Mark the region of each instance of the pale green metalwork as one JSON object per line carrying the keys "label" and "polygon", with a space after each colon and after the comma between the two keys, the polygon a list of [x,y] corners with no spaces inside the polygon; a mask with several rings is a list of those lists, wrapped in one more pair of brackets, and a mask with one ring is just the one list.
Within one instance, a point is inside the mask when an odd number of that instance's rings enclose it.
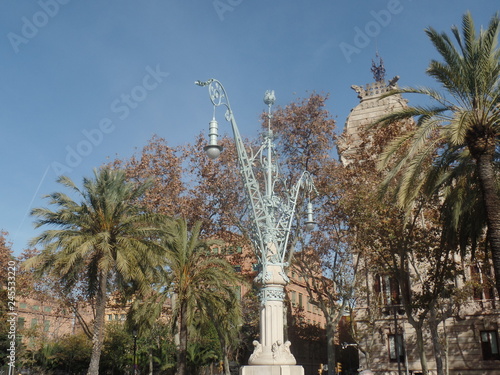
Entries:
{"label": "pale green metalwork", "polygon": [[[214,78],[205,82],[195,81],[198,86],[208,86],[210,99],[214,106],[214,112],[209,131],[209,145],[204,148],[210,158],[217,158],[223,148],[217,144],[218,126],[215,116],[216,107],[222,106],[226,107],[225,119],[231,124],[237,152],[240,172],[243,178],[248,206],[252,215],[250,237],[254,247],[261,269],[257,279],[266,285],[267,271],[267,265],[277,265],[281,267],[281,276],[288,282],[286,271],[288,265],[285,261],[288,253],[287,247],[294,218],[299,192],[303,189],[308,195],[306,228],[310,230],[315,225],[310,198],[312,192],[317,193],[310,172],[304,171],[298,181],[288,190],[286,183],[280,176],[275,151],[274,136],[270,127],[272,115],[271,108],[275,101],[274,91],[265,92],[264,102],[268,107],[268,130],[262,134],[263,140],[260,148],[255,154],[249,155],[243,143],[226,91],[220,82]],[[262,193],[255,173],[259,170],[263,171],[264,188]],[[275,192],[279,188],[280,195]]]}

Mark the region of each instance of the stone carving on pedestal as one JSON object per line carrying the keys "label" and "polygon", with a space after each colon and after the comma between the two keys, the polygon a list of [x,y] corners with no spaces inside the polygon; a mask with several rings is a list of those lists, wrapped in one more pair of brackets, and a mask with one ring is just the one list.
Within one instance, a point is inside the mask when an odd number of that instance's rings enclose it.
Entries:
{"label": "stone carving on pedestal", "polygon": [[253,341],[254,349],[254,350],[249,359],[249,363],[252,363],[261,355],[262,351],[262,345],[256,340]]}
{"label": "stone carving on pedestal", "polygon": [[292,355],[290,350],[291,342],[287,340],[284,344],[279,340],[272,345],[273,358],[278,361],[283,360],[281,359]]}

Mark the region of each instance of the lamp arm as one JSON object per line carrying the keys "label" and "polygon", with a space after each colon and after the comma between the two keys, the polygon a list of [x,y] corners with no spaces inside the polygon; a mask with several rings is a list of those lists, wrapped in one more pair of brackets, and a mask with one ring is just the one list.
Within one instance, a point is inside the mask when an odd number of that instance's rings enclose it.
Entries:
{"label": "lamp arm", "polygon": [[286,249],[291,231],[291,227],[294,217],[293,213],[295,212],[298,198],[301,188],[308,188],[308,192],[314,191],[317,193],[311,174],[307,171],[304,171],[299,179],[295,184],[292,189],[290,199],[291,206],[290,209],[290,214],[287,225],[285,230],[286,234],[283,247],[283,251],[281,255],[281,262],[284,263],[286,254],[287,253]]}
{"label": "lamp arm", "polygon": [[[242,174],[247,198],[251,204],[255,235],[253,240],[258,242],[256,244],[261,251],[265,252],[267,248],[265,241],[265,236],[262,229],[272,227],[272,222],[268,214],[259,188],[259,184],[254,174],[251,159],[249,158],[242,139],[232,110],[230,104],[228,96],[222,84],[217,79],[211,79],[205,82],[198,81],[194,82],[199,86],[208,86],[210,99],[215,107],[226,106],[225,120],[230,122],[237,151],[240,173]],[[266,254],[261,254],[263,260],[266,258]]]}

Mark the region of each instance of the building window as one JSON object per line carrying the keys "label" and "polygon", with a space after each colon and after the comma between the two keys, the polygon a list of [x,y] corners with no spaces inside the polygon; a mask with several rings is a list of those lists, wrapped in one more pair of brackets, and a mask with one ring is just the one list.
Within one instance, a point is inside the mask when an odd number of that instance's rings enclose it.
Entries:
{"label": "building window", "polygon": [[19,308],[21,309],[25,309],[27,308],[27,304],[23,302],[19,303]]}
{"label": "building window", "polygon": [[303,294],[301,293],[299,293],[299,307],[302,308],[303,306]]}
{"label": "building window", "polygon": [[297,303],[297,293],[296,291],[292,291],[291,294],[291,298],[292,306],[295,306]]}
{"label": "building window", "polygon": [[398,362],[398,353],[399,355],[399,362],[403,362],[404,360],[404,355],[403,336],[400,334],[397,335],[391,334],[389,336],[389,357],[391,362]]}
{"label": "building window", "polygon": [[489,269],[483,270],[477,265],[473,265],[475,266],[471,266],[471,279],[474,286],[473,291],[473,295],[475,300],[488,300],[494,298],[494,291],[493,286],[490,280],[492,280]]}
{"label": "building window", "polygon": [[48,320],[44,320],[44,332],[49,332],[50,328],[50,321]]}
{"label": "building window", "polygon": [[241,265],[236,265],[235,267],[234,265],[234,270],[236,273],[240,273],[242,272],[242,268]]}
{"label": "building window", "polygon": [[500,360],[499,344],[498,337],[498,332],[495,330],[490,330],[486,331],[480,331],[481,340],[481,344],[483,357],[484,360]]}
{"label": "building window", "polygon": [[38,324],[38,319],[34,318],[33,318],[31,322],[31,328],[36,328],[36,327]]}
{"label": "building window", "polygon": [[375,294],[381,303],[385,305],[397,305],[401,304],[399,282],[393,277],[386,275],[381,275],[377,274],[374,278],[374,290]]}
{"label": "building window", "polygon": [[44,312],[50,313],[52,311],[52,307],[48,306],[46,306],[43,308]]}
{"label": "building window", "polygon": [[19,329],[23,329],[25,325],[25,318],[23,317],[19,317],[18,320],[18,327]]}
{"label": "building window", "polygon": [[239,286],[234,286],[233,289],[235,293],[236,297],[238,301],[241,301],[241,287]]}
{"label": "building window", "polygon": [[226,246],[224,250],[224,253],[227,255],[231,255],[237,253],[242,253],[242,247],[240,246]]}

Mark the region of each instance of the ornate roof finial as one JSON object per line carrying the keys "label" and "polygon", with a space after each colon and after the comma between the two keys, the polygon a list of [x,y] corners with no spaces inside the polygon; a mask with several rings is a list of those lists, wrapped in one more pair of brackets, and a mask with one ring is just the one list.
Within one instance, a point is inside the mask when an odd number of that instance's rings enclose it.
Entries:
{"label": "ornate roof finial", "polygon": [[377,66],[374,60],[372,58],[372,65],[371,70],[373,74],[373,76],[376,82],[383,82],[385,79],[385,73],[386,71],[383,62],[382,58],[379,55],[377,50],[376,54],[376,58],[380,59],[379,60],[379,64]]}

